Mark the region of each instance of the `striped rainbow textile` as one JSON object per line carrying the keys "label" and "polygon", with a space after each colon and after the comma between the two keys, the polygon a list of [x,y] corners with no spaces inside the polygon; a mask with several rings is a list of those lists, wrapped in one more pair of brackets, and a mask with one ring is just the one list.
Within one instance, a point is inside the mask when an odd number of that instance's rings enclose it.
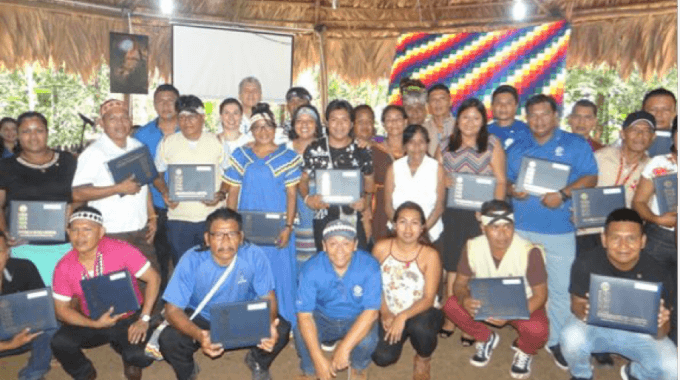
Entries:
{"label": "striped rainbow textile", "polygon": [[452,108],[454,112],[466,98],[476,97],[483,101],[490,113],[491,96],[494,89],[502,84],[509,84],[517,88],[520,96],[520,107],[532,95],[542,93],[553,96],[560,105],[562,105],[566,72],[566,57],[571,29],[566,20],[524,28],[479,33],[438,34],[416,33],[403,34],[399,37],[391,73],[388,91],[388,103],[393,104],[401,104],[401,97],[399,93],[399,82],[403,78],[419,79],[428,87],[440,82],[448,85],[452,95]]}

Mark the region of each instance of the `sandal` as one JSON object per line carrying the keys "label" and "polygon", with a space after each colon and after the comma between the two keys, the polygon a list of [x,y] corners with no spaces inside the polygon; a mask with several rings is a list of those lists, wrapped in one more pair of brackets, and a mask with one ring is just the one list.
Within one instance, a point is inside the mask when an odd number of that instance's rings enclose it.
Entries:
{"label": "sandal", "polygon": [[443,328],[439,330],[439,337],[445,339],[450,337],[454,334],[455,330],[447,330]]}
{"label": "sandal", "polygon": [[471,339],[463,337],[462,335],[460,339],[462,347],[470,347],[477,341],[473,338]]}

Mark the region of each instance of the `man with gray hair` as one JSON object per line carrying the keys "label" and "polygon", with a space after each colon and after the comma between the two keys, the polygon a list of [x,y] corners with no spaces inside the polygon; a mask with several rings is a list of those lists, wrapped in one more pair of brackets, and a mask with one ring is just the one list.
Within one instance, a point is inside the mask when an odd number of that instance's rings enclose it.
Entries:
{"label": "man with gray hair", "polygon": [[[298,325],[294,332],[296,347],[301,360],[302,375],[300,379],[317,379],[330,380],[338,372],[351,366],[352,379],[367,379],[367,368],[371,361],[371,356],[378,343],[378,328],[377,321],[381,303],[381,275],[379,263],[368,253],[357,249],[356,227],[344,220],[336,220],[327,224],[323,232],[323,246],[325,251],[317,254],[306,262],[300,274],[297,299],[298,317]],[[334,343],[338,342],[330,362],[324,355],[321,349],[321,343]]]}
{"label": "man with gray hair", "polygon": [[254,106],[262,100],[262,87],[260,82],[255,76],[248,76],[239,82],[239,100],[243,107],[243,113],[240,127],[241,133],[248,134],[250,129],[250,117]]}

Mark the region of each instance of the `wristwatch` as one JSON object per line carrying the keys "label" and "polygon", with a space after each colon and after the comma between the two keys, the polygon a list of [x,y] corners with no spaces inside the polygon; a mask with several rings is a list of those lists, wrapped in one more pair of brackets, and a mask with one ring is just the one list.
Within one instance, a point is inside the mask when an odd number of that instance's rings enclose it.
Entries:
{"label": "wristwatch", "polygon": [[147,322],[147,323],[149,322],[151,318],[150,316],[146,314],[142,314],[140,317],[140,318],[143,322]]}
{"label": "wristwatch", "polygon": [[559,193],[561,196],[563,202],[567,201],[570,198],[562,188],[561,190],[560,188]]}

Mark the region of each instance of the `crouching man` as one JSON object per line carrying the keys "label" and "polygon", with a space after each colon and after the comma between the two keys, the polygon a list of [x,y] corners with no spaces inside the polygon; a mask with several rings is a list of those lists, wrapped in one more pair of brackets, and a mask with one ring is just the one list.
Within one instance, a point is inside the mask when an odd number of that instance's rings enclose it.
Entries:
{"label": "crouching man", "polygon": [[[351,367],[351,378],[355,380],[367,379],[367,369],[371,361],[371,356],[378,344],[378,328],[377,321],[381,304],[381,274],[379,264],[369,253],[357,250],[356,229],[351,223],[341,220],[337,220],[327,224],[323,232],[323,240],[324,252],[320,252],[305,263],[300,274],[297,302],[298,314],[298,325],[294,334],[297,351],[301,359],[302,380],[317,379],[327,380],[336,376],[337,372]],[[321,349],[321,343],[331,344],[338,341],[331,361],[327,360]]]}
{"label": "crouching man", "polygon": [[[262,339],[259,345],[250,349],[245,358],[245,362],[252,372],[252,380],[270,380],[269,367],[289,340],[290,323],[278,315],[273,276],[269,261],[261,249],[251,244],[243,244],[242,216],[231,209],[219,208],[211,213],[207,218],[204,235],[205,247],[193,247],[182,256],[164,293],[166,319],[171,325],[164,329],[159,338],[160,352],[173,369],[178,380],[195,379],[199,369],[192,356],[200,348],[204,354],[212,358],[220,356],[224,351],[220,344],[211,342],[210,335],[211,305],[217,304],[250,301],[258,299],[270,300],[270,338]],[[193,320],[189,318],[227,269],[231,270],[223,282]]]}
{"label": "crouching man", "polygon": [[[113,349],[122,356],[125,376],[128,380],[141,379],[142,369],[152,364],[153,360],[146,357],[144,353],[144,344],[148,335],[150,316],[159,291],[161,277],[137,248],[125,242],[105,237],[104,221],[101,213],[95,208],[85,206],[75,210],[69,219],[68,234],[73,247],[57,264],[53,278],[53,293],[56,315],[63,324],[52,340],[52,350],[55,357],[69,375],[78,380],[96,378],[96,372],[91,361],[86,358],[81,349],[95,347],[109,343]],[[109,274],[126,269],[131,274],[133,287],[138,300],[142,307],[141,312],[112,315],[113,307],[96,320],[90,318],[90,313],[81,285],[81,280]],[[143,280],[146,284],[144,298],[139,289],[138,280]]]}
{"label": "crouching man", "polygon": [[[625,380],[664,380],[677,379],[677,348],[667,336],[670,329],[670,311],[675,289],[670,273],[660,264],[649,255],[641,254],[646,242],[646,237],[643,232],[643,221],[637,212],[626,208],[614,210],[608,217],[602,235],[602,244],[604,248],[579,256],[572,266],[570,291],[572,315],[563,329],[560,341],[563,354],[568,364],[573,380],[585,380],[594,378],[590,361],[591,353],[615,353],[632,360],[621,368],[621,377]],[[662,282],[664,289],[658,315],[658,333],[656,337],[647,334],[585,324],[588,318],[590,278],[591,273],[612,277],[655,282]]]}

